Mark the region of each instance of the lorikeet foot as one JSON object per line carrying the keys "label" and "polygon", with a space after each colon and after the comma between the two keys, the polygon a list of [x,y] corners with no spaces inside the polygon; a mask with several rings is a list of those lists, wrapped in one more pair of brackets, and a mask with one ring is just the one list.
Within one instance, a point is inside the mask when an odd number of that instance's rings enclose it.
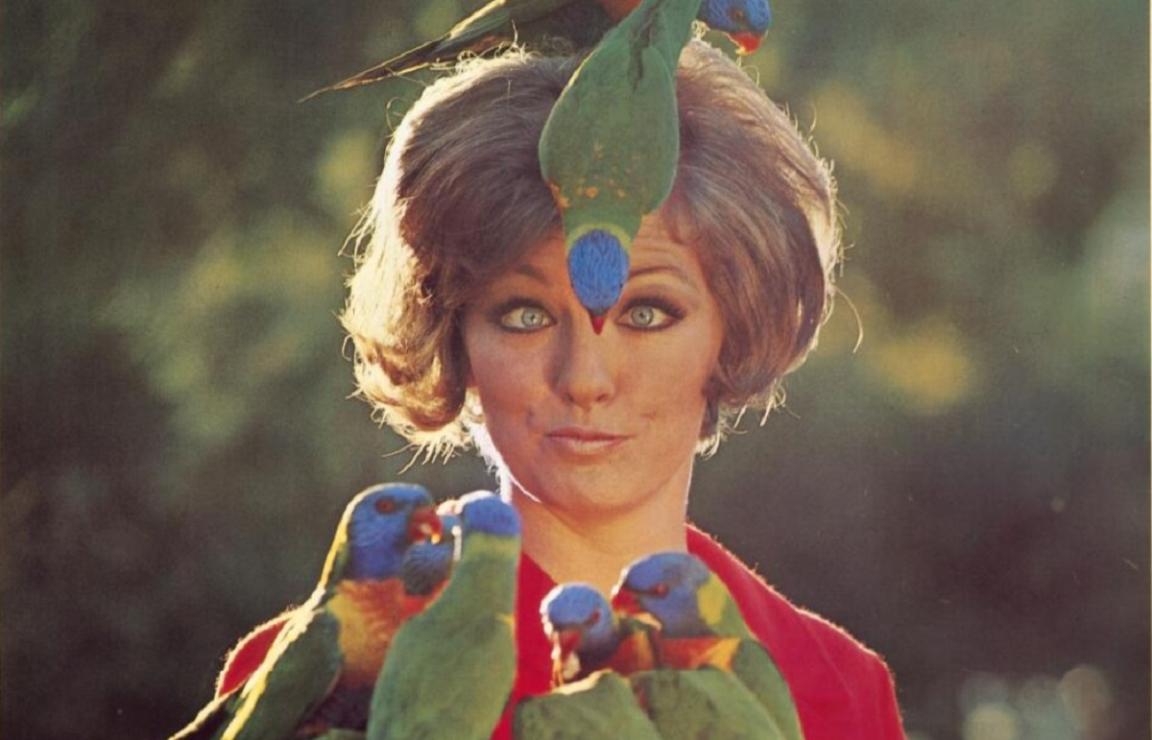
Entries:
{"label": "lorikeet foot", "polygon": [[582,305],[590,312],[595,326],[597,318],[602,317],[618,301],[628,275],[629,263],[628,255],[618,238],[606,231],[593,229],[577,238],[568,254],[567,258],[570,278],[574,290]]}

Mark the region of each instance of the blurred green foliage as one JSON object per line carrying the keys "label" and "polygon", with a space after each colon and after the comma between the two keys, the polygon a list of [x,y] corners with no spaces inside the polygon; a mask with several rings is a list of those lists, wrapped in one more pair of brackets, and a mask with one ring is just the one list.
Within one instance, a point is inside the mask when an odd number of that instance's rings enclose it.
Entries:
{"label": "blurred green foliage", "polygon": [[[909,729],[917,739],[1148,736],[1149,320],[1148,4],[1135,0],[881,3],[777,0],[777,24],[761,51],[744,61],[837,164],[848,247],[842,298],[810,363],[790,381],[788,408],[731,440],[699,469],[691,513],[796,601],[841,623],[889,659]],[[2,414],[0,469],[3,622],[2,725],[4,738],[158,737],[182,725],[207,698],[223,651],[247,628],[308,594],[343,502],[367,483],[399,477],[410,456],[356,401],[336,315],[350,262],[337,254],[370,192],[389,129],[421,88],[421,76],[297,106],[299,96],[443,30],[476,2],[77,2],[13,0],[0,27]],[[490,483],[480,464],[469,457],[404,472],[445,497]]]}

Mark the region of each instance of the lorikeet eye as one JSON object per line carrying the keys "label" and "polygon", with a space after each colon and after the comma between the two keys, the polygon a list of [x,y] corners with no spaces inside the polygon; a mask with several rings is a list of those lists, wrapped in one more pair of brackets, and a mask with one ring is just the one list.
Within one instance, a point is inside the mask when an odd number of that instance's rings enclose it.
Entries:
{"label": "lorikeet eye", "polygon": [[658,597],[663,597],[667,595],[669,591],[669,586],[665,583],[658,583],[651,591],[651,595]]}
{"label": "lorikeet eye", "polygon": [[584,622],[584,626],[592,626],[599,622],[601,617],[601,613],[600,609],[595,609]]}
{"label": "lorikeet eye", "polygon": [[379,498],[375,504],[375,508],[378,513],[385,514],[393,513],[397,507],[396,502],[390,498]]}
{"label": "lorikeet eye", "polygon": [[738,23],[743,23],[746,19],[746,15],[745,11],[741,8],[734,8],[730,10],[730,16],[732,20]]}

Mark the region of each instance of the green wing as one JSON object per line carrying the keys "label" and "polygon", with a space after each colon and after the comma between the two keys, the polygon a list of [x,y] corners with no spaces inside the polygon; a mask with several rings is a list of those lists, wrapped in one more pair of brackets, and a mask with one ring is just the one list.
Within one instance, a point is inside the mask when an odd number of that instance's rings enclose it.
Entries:
{"label": "green wing", "polygon": [[682,47],[686,43],[701,0],[646,0],[608,33],[578,69],[559,98],[543,130],[539,146],[542,174],[551,184],[564,217],[564,227],[569,243],[588,229],[600,228],[625,235],[624,243],[630,243],[643,215],[657,208],[667,196],[673,184],[679,152],[679,130],[675,91],[675,72]]}
{"label": "green wing", "polygon": [[630,683],[618,674],[610,671],[601,671],[549,694],[524,699],[516,706],[514,722],[514,736],[519,740],[595,740],[614,737],[636,740],[660,740],[661,736],[637,704]]}
{"label": "green wing", "polygon": [[595,44],[612,24],[610,18],[596,0],[494,0],[454,25],[445,35],[411,49],[341,81],[317,91],[308,97],[329,91],[356,87],[403,74],[437,63],[456,60],[466,52],[483,53],[501,44],[516,39],[540,45],[548,38],[565,38],[578,48]]}
{"label": "green wing", "polygon": [[765,648],[753,639],[747,639],[742,641],[732,660],[732,671],[769,712],[778,724],[786,740],[802,740],[803,736],[795,704],[788,685]]}
{"label": "green wing", "polygon": [[222,740],[248,740],[289,737],[330,692],[339,677],[343,663],[338,644],[339,622],[323,608],[302,613],[301,622],[289,624],[273,646],[269,659],[249,680],[240,694],[233,718],[221,735]]}
{"label": "green wing", "polygon": [[374,690],[367,735],[377,740],[386,738],[464,740],[486,740],[501,716],[515,678],[516,664],[512,617],[519,549],[518,542],[504,542],[478,534],[467,534],[464,541],[461,556],[443,593],[427,610],[409,620],[395,636]]}
{"label": "green wing", "polygon": [[702,668],[697,670],[657,670],[634,674],[631,679],[641,704],[665,740],[693,740],[704,737],[714,740],[745,740],[752,737],[761,740],[783,740],[784,736],[775,721],[734,675],[717,669]]}

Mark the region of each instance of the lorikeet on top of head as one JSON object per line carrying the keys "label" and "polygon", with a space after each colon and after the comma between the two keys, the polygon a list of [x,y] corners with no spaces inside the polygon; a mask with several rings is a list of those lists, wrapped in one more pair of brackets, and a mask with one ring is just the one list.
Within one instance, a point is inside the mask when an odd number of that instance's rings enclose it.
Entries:
{"label": "lorikeet on top of head", "polygon": [[[641,0],[493,0],[458,22],[443,36],[415,47],[346,79],[321,89],[313,94],[362,86],[407,73],[433,64],[454,61],[466,53],[483,53],[515,40],[532,48],[543,47],[558,40],[569,44],[576,49],[589,48],[598,43],[606,31],[637,7]],[[768,0],[704,0],[697,18],[710,28],[729,35],[743,53],[754,52],[771,23],[772,15]]]}
{"label": "lorikeet on top of head", "polygon": [[629,274],[631,244],[645,215],[656,210],[672,192],[681,147],[675,81],[680,54],[691,35],[692,22],[702,0],[645,0],[606,35],[598,46],[583,61],[559,97],[545,125],[539,143],[540,172],[549,185],[561,216],[570,281],[577,298],[587,311],[598,334],[602,329],[607,312],[617,303]]}

